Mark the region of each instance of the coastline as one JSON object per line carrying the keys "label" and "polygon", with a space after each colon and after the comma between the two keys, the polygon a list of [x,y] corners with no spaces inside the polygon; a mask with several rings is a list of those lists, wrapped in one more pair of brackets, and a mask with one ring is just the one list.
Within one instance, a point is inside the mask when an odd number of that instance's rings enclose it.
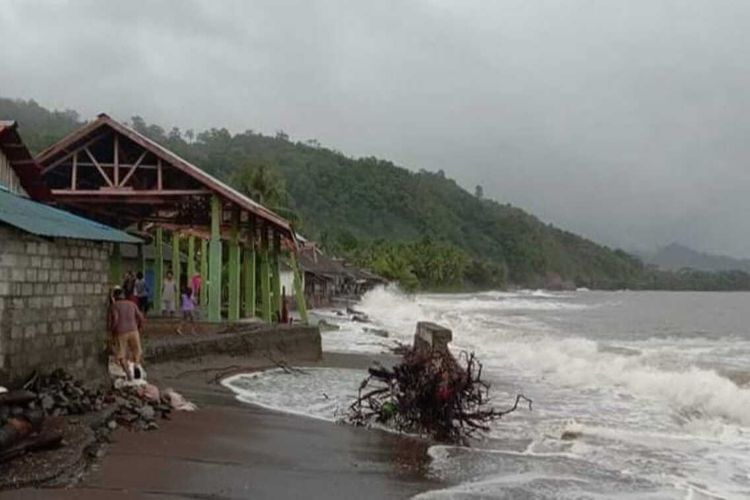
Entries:
{"label": "coastline", "polygon": [[[192,413],[178,412],[157,431],[136,433],[118,429],[103,458],[92,466],[80,483],[63,489],[28,488],[2,492],[0,498],[82,498],[174,498],[178,497],[227,499],[242,498],[409,498],[419,493],[447,485],[428,475],[427,440],[370,429],[358,428],[275,411],[238,401],[232,392],[216,381],[216,374],[231,366],[242,367],[237,373],[276,367],[267,359],[211,355],[191,360],[163,363],[149,367],[149,378],[163,388],[172,387],[198,405],[199,411]],[[292,363],[296,366],[366,368],[374,358],[387,364],[396,357],[388,355],[380,356],[326,353],[320,361]]]}

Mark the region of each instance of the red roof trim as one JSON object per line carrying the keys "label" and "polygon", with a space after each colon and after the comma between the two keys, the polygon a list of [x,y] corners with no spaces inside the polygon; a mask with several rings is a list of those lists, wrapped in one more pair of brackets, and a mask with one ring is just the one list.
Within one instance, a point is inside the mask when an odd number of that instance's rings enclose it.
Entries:
{"label": "red roof trim", "polygon": [[10,164],[19,179],[21,185],[26,192],[33,200],[40,201],[48,201],[52,199],[51,192],[42,180],[40,166],[32,156],[22,140],[17,130],[17,123],[13,121],[2,121],[0,124],[0,148]]}

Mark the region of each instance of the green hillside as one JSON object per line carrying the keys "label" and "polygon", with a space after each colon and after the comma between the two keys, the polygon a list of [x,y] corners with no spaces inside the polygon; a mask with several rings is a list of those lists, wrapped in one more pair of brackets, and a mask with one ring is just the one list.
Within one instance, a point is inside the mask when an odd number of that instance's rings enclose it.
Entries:
{"label": "green hillside", "polygon": [[[313,142],[294,142],[281,132],[273,138],[249,131],[233,135],[225,129],[213,129],[196,134],[175,129],[167,131],[135,117],[131,122],[132,126],[218,177],[236,184],[243,174],[263,166],[269,171],[281,174],[288,196],[276,201],[279,210],[296,212],[299,227],[307,236],[319,240],[332,252],[342,254],[412,286],[426,288],[490,287],[510,283],[527,286],[540,286],[556,275],[577,285],[595,288],[660,288],[663,276],[644,268],[638,259],[620,250],[613,250],[543,222],[519,208],[475,196],[439,172],[414,172],[375,158],[353,159]],[[20,121],[21,132],[33,149],[40,149],[79,125],[77,115],[72,112],[50,112],[33,103],[0,99],[0,117]],[[693,288],[670,273],[670,288]]]}

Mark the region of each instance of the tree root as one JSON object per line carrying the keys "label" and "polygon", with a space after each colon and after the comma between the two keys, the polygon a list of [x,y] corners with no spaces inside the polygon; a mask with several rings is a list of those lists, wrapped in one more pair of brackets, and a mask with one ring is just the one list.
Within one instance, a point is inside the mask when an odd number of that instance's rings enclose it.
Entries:
{"label": "tree root", "polygon": [[379,365],[370,368],[368,377],[364,379],[359,388],[358,398],[351,404],[345,419],[355,425],[385,424],[403,432],[426,434],[442,441],[457,442],[489,430],[489,423],[517,410],[521,401],[527,402],[530,411],[533,402],[522,394],[518,394],[512,407],[504,410],[498,410],[489,406],[489,385],[481,379],[482,366],[473,353],[462,352],[457,359],[446,351],[435,351],[425,354],[409,348],[403,356],[403,361],[391,370]]}

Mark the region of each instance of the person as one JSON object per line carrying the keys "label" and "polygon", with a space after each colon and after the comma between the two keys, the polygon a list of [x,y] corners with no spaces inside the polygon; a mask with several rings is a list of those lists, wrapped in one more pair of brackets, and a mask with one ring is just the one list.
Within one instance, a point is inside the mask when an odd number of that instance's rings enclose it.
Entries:
{"label": "person", "polygon": [[130,299],[134,295],[134,291],[135,283],[136,279],[133,271],[127,271],[125,275],[122,287],[124,297]]}
{"label": "person", "polygon": [[177,289],[177,285],[174,279],[172,271],[168,271],[164,280],[162,288],[162,299],[163,303],[162,310],[162,314],[166,316],[174,317],[176,309]]}
{"label": "person", "polygon": [[193,293],[195,297],[200,297],[202,285],[203,285],[202,281],[202,277],[200,273],[196,271],[191,280],[191,286]]}
{"label": "person", "polygon": [[134,293],[137,299],[137,303],[141,312],[145,315],[148,310],[149,295],[148,290],[148,286],[144,277],[143,273],[139,271],[136,276],[136,279],[134,287]]}
{"label": "person", "polygon": [[[110,324],[115,358],[125,373],[128,380],[140,377],[142,361],[142,352],[140,336],[144,321],[144,317],[136,305],[124,297],[124,291],[117,286],[112,293],[114,301],[110,308]],[[129,370],[128,361],[133,362],[134,368],[133,373]]]}
{"label": "person", "polygon": [[191,287],[185,287],[181,299],[181,303],[182,319],[176,331],[179,336],[183,334],[182,328],[186,322],[190,322],[192,333],[196,334],[194,323],[195,320],[194,313],[196,305],[196,301]]}

